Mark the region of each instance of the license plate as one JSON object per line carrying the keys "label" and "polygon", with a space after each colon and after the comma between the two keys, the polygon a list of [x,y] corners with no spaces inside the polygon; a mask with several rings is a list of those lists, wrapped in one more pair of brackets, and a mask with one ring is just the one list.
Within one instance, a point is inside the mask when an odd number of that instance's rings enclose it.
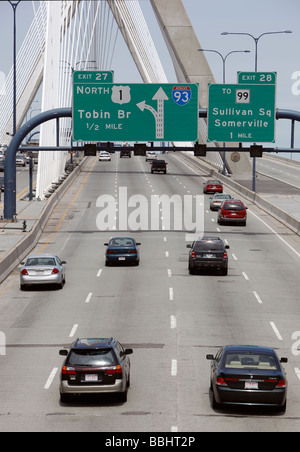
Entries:
{"label": "license plate", "polygon": [[208,258],[214,258],[215,256],[215,254],[205,254],[205,256],[203,257]]}
{"label": "license plate", "polygon": [[96,374],[86,374],[85,377],[85,381],[88,382],[94,382],[98,381],[98,375]]}
{"label": "license plate", "polygon": [[120,261],[124,261],[127,259],[124,257],[119,257],[118,260]]}
{"label": "license plate", "polygon": [[230,214],[233,216],[234,216],[238,215],[235,213]]}
{"label": "license plate", "polygon": [[258,383],[256,382],[245,382],[245,389],[250,389],[254,390],[258,389]]}

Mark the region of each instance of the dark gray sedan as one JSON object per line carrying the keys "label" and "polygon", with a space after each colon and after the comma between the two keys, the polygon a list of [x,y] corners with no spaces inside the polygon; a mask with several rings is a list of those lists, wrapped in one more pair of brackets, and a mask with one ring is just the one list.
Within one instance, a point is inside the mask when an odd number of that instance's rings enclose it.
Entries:
{"label": "dark gray sedan", "polygon": [[216,356],[210,355],[205,356],[207,359],[212,361],[211,366],[211,386],[213,402],[213,408],[218,408],[222,405],[252,405],[276,407],[282,412],[286,411],[287,389],[287,384],[286,375],[281,363],[286,363],[288,358],[283,358],[279,359],[273,348],[267,347],[232,345],[234,346],[225,346],[220,349]]}

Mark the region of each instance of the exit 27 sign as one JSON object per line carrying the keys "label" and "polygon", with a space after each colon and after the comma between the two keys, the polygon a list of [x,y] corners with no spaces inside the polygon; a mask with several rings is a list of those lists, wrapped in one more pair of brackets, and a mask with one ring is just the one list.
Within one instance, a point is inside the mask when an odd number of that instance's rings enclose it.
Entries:
{"label": "exit 27 sign", "polygon": [[84,83],[77,80],[73,82],[73,133],[75,141],[198,141],[198,84],[110,84]]}

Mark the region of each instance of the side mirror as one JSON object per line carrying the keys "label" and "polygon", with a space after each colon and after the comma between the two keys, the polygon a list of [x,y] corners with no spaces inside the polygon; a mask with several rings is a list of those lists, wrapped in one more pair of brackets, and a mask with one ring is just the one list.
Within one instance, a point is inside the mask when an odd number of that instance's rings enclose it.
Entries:
{"label": "side mirror", "polygon": [[288,358],[284,357],[283,356],[280,360],[281,363],[288,363]]}
{"label": "side mirror", "polygon": [[186,247],[187,248],[191,249],[192,247],[192,245],[191,244],[187,244]]}
{"label": "side mirror", "polygon": [[67,264],[67,262],[66,261],[62,261],[61,264]]}
{"label": "side mirror", "polygon": [[212,354],[208,354],[207,356],[206,354],[206,359],[209,360],[215,360],[215,358]]}
{"label": "side mirror", "polygon": [[137,246],[141,246],[141,243],[137,242],[136,244]]}
{"label": "side mirror", "polygon": [[108,246],[108,243],[104,243],[104,246]]}
{"label": "side mirror", "polygon": [[230,246],[229,245],[225,245],[225,249],[230,249]]}
{"label": "side mirror", "polygon": [[68,354],[68,350],[60,350],[59,353],[59,355],[63,356],[67,356]]}
{"label": "side mirror", "polygon": [[128,355],[133,354],[133,349],[125,349],[125,354]]}

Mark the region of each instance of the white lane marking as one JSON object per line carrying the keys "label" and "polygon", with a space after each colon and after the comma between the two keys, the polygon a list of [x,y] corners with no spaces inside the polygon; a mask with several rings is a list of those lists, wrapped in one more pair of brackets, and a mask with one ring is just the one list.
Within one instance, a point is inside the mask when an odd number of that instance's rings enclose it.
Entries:
{"label": "white lane marking", "polygon": [[169,252],[167,251],[165,253],[167,259],[169,256]]}
{"label": "white lane marking", "polygon": [[296,368],[294,369],[297,376],[300,381],[300,369],[298,368]]}
{"label": "white lane marking", "polygon": [[172,360],[171,371],[171,376],[176,377],[177,375],[177,360],[175,359]]}
{"label": "white lane marking", "polygon": [[174,291],[172,287],[170,288],[169,289],[169,295],[170,301],[173,301],[174,299]]}
{"label": "white lane marking", "polygon": [[97,274],[98,279],[100,277],[102,273],[102,269],[100,269]]}
{"label": "white lane marking", "polygon": [[235,254],[232,253],[232,256],[235,261],[239,260],[238,259]]}
{"label": "white lane marking", "polygon": [[242,272],[242,274],[245,280],[248,281],[249,281],[249,277],[248,276],[245,272]]}
{"label": "white lane marking", "polygon": [[256,291],[253,291],[253,293],[258,302],[258,303],[263,304],[263,301],[262,300]]}
{"label": "white lane marking", "polygon": [[171,325],[171,329],[176,329],[177,327],[177,321],[176,316],[172,315],[171,314],[170,321]]}
{"label": "white lane marking", "polygon": [[51,373],[44,387],[44,389],[48,390],[50,387],[55,377],[58,370],[58,368],[54,368]]}
{"label": "white lane marking", "polygon": [[172,270],[170,269],[168,269],[168,277],[172,277]]}
{"label": "white lane marking", "polygon": [[74,337],[75,334],[79,325],[77,324],[75,324],[72,329],[69,336],[70,338]]}
{"label": "white lane marking", "polygon": [[285,240],[271,227],[263,220],[258,216],[255,214],[250,210],[247,211],[250,213],[263,223],[266,227],[272,231],[281,241],[293,251],[296,255],[296,256],[300,258],[300,253],[295,250],[297,249],[294,248]]}
{"label": "white lane marking", "polygon": [[281,335],[274,322],[270,322],[270,324],[275,334],[280,341],[284,340],[283,339]]}
{"label": "white lane marking", "polygon": [[91,300],[93,293],[89,293],[89,294],[86,299],[85,302],[85,303],[89,303]]}

